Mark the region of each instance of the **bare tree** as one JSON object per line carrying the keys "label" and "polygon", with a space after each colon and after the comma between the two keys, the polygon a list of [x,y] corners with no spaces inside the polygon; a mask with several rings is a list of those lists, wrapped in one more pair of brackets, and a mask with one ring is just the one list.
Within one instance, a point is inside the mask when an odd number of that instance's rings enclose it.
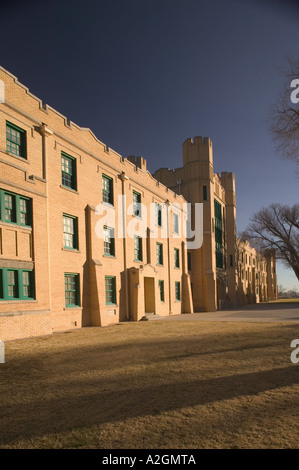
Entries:
{"label": "bare tree", "polygon": [[261,249],[266,250],[271,248],[276,250],[277,258],[283,261],[285,265],[292,268],[299,282],[299,203],[291,207],[285,205],[273,204],[266,208],[262,209],[253,216],[249,225],[246,231],[242,233],[242,238],[250,241]]}
{"label": "bare tree", "polygon": [[270,112],[270,131],[273,139],[276,145],[276,149],[280,155],[286,158],[291,159],[298,163],[299,163],[299,103],[294,101],[293,97],[299,96],[298,80],[299,78],[299,59],[289,58],[287,61],[287,65],[283,73],[285,81],[282,92],[275,105],[272,106]]}

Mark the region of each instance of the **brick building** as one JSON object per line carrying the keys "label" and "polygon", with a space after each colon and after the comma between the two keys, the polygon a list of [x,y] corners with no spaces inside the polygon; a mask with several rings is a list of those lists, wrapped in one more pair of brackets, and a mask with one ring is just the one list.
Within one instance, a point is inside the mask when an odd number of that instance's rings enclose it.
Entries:
{"label": "brick building", "polygon": [[[100,326],[127,320],[139,320],[149,314],[164,315],[186,313],[203,310],[212,311],[220,307],[276,298],[275,256],[271,252],[267,258],[260,257],[247,243],[242,246],[243,262],[239,258],[235,233],[235,196],[234,175],[230,173],[213,174],[212,145],[209,139],[188,139],[183,145],[183,167],[176,170],[160,169],[152,176],[146,168],[146,161],[141,157],[123,157],[99,141],[89,129],[81,128],[31,94],[13,75],[0,67],[0,339],[5,340],[46,334],[86,326]],[[196,249],[188,249],[187,238],[183,226],[186,220],[186,206],[203,203],[203,246]],[[131,235],[123,236],[129,226]]]}

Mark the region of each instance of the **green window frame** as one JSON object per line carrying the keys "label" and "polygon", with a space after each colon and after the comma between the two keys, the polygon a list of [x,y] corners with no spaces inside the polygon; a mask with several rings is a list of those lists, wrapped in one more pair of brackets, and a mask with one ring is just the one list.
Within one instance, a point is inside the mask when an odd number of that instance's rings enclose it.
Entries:
{"label": "green window frame", "polygon": [[78,239],[78,218],[74,216],[67,214],[63,214],[63,245],[65,249],[74,250],[78,250],[79,246]]}
{"label": "green window frame", "polygon": [[114,276],[105,276],[105,291],[106,305],[116,305],[116,277]]}
{"label": "green window frame", "polygon": [[21,195],[0,189],[0,220],[3,222],[25,226],[32,227],[32,201],[31,199]]}
{"label": "green window frame", "polygon": [[134,235],[134,260],[137,261],[141,261],[143,260],[142,245],[142,237]]}
{"label": "green window frame", "polygon": [[61,176],[62,186],[69,189],[76,190],[77,190],[77,179],[76,160],[75,158],[63,152],[61,152]]}
{"label": "green window frame", "polygon": [[175,281],[175,301],[180,301],[181,299],[181,290],[180,283],[179,281]]}
{"label": "green window frame", "polygon": [[110,177],[104,174],[102,174],[102,202],[113,205],[114,201],[113,194],[113,181],[112,177]]}
{"label": "green window frame", "polygon": [[222,269],[223,267],[223,233],[222,214],[221,205],[215,198],[214,202],[215,218],[215,234],[216,256],[216,267]]}
{"label": "green window frame", "polygon": [[114,228],[106,226],[104,226],[104,255],[106,256],[110,256],[114,257],[115,255],[115,241]]}
{"label": "green window frame", "polygon": [[80,305],[80,301],[79,280],[79,274],[77,273],[65,273],[64,275],[65,287],[65,304],[66,308],[79,307]]}
{"label": "green window frame", "polygon": [[133,215],[136,217],[140,217],[141,219],[141,194],[138,192],[137,191],[133,191]]}
{"label": "green window frame", "polygon": [[163,302],[164,302],[164,280],[160,280],[159,279],[158,284],[160,295],[160,301]]}
{"label": "green window frame", "polygon": [[156,244],[157,265],[162,266],[163,266],[163,244],[158,242]]}
{"label": "green window frame", "polygon": [[7,152],[27,160],[26,141],[26,131],[11,123],[6,120],[6,146]]}
{"label": "green window frame", "polygon": [[179,234],[179,215],[177,213],[173,213],[173,233],[178,234]]}
{"label": "green window frame", "polygon": [[34,300],[35,298],[34,271],[32,270],[9,268],[0,268],[0,300]]}
{"label": "green window frame", "polygon": [[162,205],[158,203],[157,202],[155,206],[156,210],[156,226],[161,227],[162,227]]}
{"label": "green window frame", "polygon": [[174,248],[174,267],[176,268],[180,268],[180,259],[179,250],[178,248]]}

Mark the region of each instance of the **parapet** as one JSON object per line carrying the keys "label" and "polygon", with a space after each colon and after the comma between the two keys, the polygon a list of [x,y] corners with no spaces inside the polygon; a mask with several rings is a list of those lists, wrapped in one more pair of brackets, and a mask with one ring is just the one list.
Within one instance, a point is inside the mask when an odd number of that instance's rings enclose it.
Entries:
{"label": "parapet", "polygon": [[183,164],[185,165],[188,163],[195,161],[202,161],[209,162],[213,165],[212,143],[211,139],[208,137],[195,136],[197,137],[186,139],[183,145]]}
{"label": "parapet", "polygon": [[146,171],[147,169],[147,164],[146,159],[140,156],[134,157],[136,156],[128,156],[127,159],[129,161],[134,164],[134,165],[142,170]]}

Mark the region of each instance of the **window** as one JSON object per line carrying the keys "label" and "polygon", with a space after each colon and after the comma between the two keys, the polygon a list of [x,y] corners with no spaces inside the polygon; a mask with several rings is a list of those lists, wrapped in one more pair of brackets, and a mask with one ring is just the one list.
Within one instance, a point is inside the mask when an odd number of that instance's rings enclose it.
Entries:
{"label": "window", "polygon": [[7,294],[8,298],[12,299],[17,298],[19,297],[18,286],[18,271],[14,270],[7,270]]}
{"label": "window", "polygon": [[4,222],[10,223],[14,223],[25,226],[32,226],[32,203],[31,199],[20,195],[2,190],[0,190],[0,220]]}
{"label": "window", "polygon": [[116,278],[112,276],[105,276],[105,285],[106,301],[106,305],[116,304]]}
{"label": "window", "polygon": [[137,217],[141,217],[141,194],[135,191],[133,191],[133,215]]}
{"label": "window", "polygon": [[191,252],[187,252],[187,257],[188,271],[191,271],[192,269],[192,263]]}
{"label": "window", "polygon": [[12,154],[25,159],[27,158],[26,151],[26,132],[13,124],[6,121],[6,147],[8,152]]}
{"label": "window", "polygon": [[207,186],[205,185],[203,185],[203,200],[206,201],[207,199]]}
{"label": "window", "polygon": [[230,265],[232,268],[233,264],[233,255],[230,255]]}
{"label": "window", "polygon": [[181,299],[180,284],[179,280],[178,282],[177,280],[175,283],[175,301],[180,301]]}
{"label": "window", "polygon": [[62,177],[62,186],[75,190],[77,190],[76,171],[76,159],[62,152],[61,155]]}
{"label": "window", "polygon": [[179,251],[179,249],[178,248],[174,248],[174,266],[175,268],[179,268],[180,266]]}
{"label": "window", "polygon": [[179,234],[179,215],[175,213],[173,213],[173,231],[175,234]]}
{"label": "window", "polygon": [[222,220],[222,216],[221,205],[219,202],[215,200],[214,202],[215,216],[215,233],[216,255],[216,267],[219,268],[223,268],[223,239]]}
{"label": "window", "polygon": [[11,194],[7,193],[4,193],[4,201],[5,215],[4,220],[7,222],[16,222],[16,203],[15,196]]}
{"label": "window", "polygon": [[137,261],[142,261],[142,238],[138,236],[134,236],[134,260]]}
{"label": "window", "polygon": [[30,204],[30,200],[26,198],[27,199],[23,198],[20,197],[19,204],[19,210],[20,220],[20,224],[23,225],[29,226],[30,224],[30,215],[31,211]]}
{"label": "window", "polygon": [[163,302],[164,302],[164,282],[163,280],[159,280],[158,282],[160,295],[160,301]]}
{"label": "window", "polygon": [[157,242],[156,246],[157,258],[157,265],[163,265],[163,244]]}
{"label": "window", "polygon": [[113,205],[113,179],[103,174],[102,177],[102,200],[105,204],[106,203]]}
{"label": "window", "polygon": [[35,295],[34,288],[34,276],[32,270],[13,269],[7,268],[2,268],[0,271],[0,300],[30,300],[34,299]]}
{"label": "window", "polygon": [[156,225],[160,227],[162,227],[162,208],[161,204],[156,203]]}
{"label": "window", "polygon": [[107,256],[115,256],[115,245],[114,228],[104,226],[104,255]]}
{"label": "window", "polygon": [[64,248],[76,250],[78,249],[78,221],[77,217],[72,216],[64,214],[63,215],[63,242]]}
{"label": "window", "polygon": [[68,307],[76,307],[80,305],[79,302],[79,274],[67,273],[64,275],[65,279],[65,306]]}
{"label": "window", "polygon": [[22,279],[23,297],[26,298],[32,298],[34,297],[33,292],[33,288],[32,271],[22,271]]}

